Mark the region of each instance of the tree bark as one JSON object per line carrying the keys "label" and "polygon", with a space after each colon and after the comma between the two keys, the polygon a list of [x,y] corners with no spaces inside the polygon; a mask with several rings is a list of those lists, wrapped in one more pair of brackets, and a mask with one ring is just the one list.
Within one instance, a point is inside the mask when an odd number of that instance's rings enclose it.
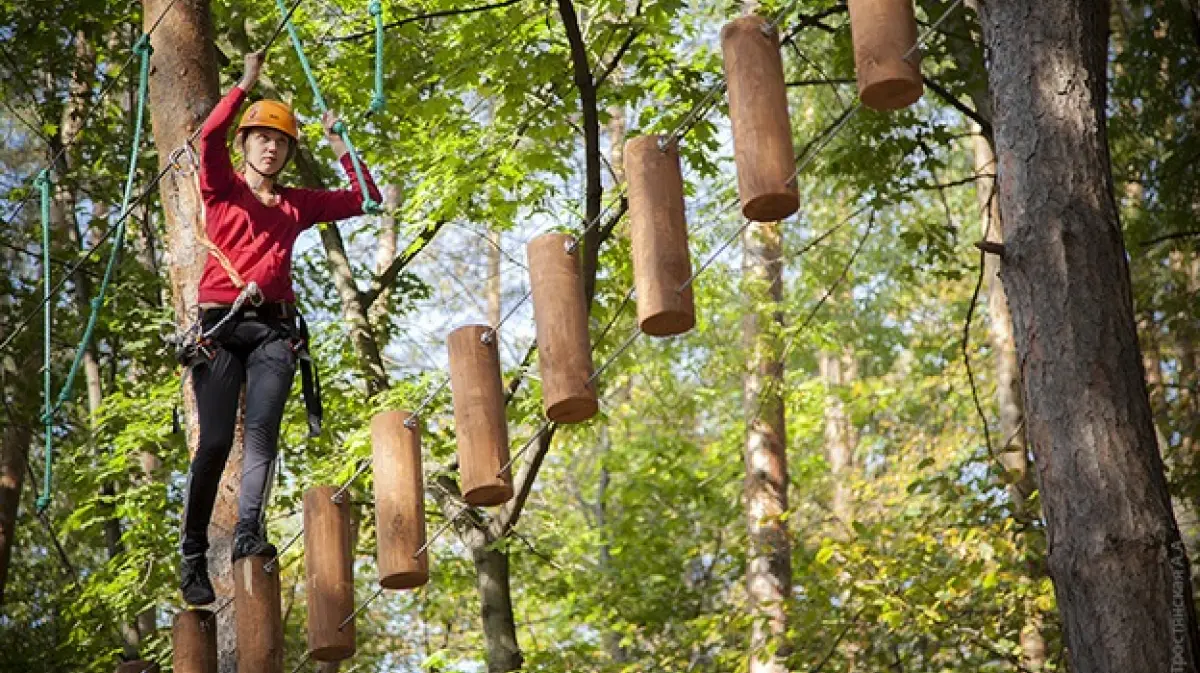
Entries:
{"label": "tree bark", "polygon": [[857,442],[855,431],[848,417],[839,393],[855,380],[857,372],[852,353],[822,352],[819,356],[820,372],[827,388],[824,407],[825,423],[824,433],[826,458],[829,462],[833,484],[832,508],[834,515],[841,523],[845,531],[853,519],[853,489],[848,481],[853,464],[853,455]]}
{"label": "tree bark", "polygon": [[487,235],[486,255],[487,259],[487,276],[485,284],[485,292],[487,303],[487,323],[493,327],[498,326],[502,318],[501,237],[501,232],[494,230],[488,230]]}
{"label": "tree bark", "polygon": [[1027,434],[1035,456],[1047,526],[1050,571],[1060,608],[1071,669],[1080,673],[1197,671],[1197,629],[1187,557],[1174,518],[1154,432],[1133,317],[1130,280],[1113,191],[1105,123],[1108,2],[1069,0],[990,0],[982,5],[995,124],[1000,206],[1007,226],[1001,278],[1010,301],[1025,402]]}
{"label": "tree bark", "polygon": [[[379,216],[380,228],[378,233],[374,275],[378,276],[384,273],[395,257],[398,241],[398,228],[395,216],[392,214],[400,204],[400,188],[393,184],[382,186],[382,192],[384,213]],[[368,318],[375,331],[378,342],[386,346],[390,341],[391,334],[389,316],[389,301],[391,293],[390,287],[385,287],[369,308]]]}
{"label": "tree bark", "polygon": [[787,489],[788,482],[785,420],[783,398],[782,325],[782,240],[778,223],[756,223],[748,226],[743,235],[744,256],[743,264],[745,304],[748,308],[743,318],[743,343],[748,360],[743,383],[743,408],[747,423],[744,452],[745,474],[743,499],[749,536],[747,556],[747,590],[753,623],[749,656],[749,673],[782,673],[787,670],[784,661],[789,649],[786,640],[787,621],[785,603],[791,591],[790,537],[783,514],[788,510]]}
{"label": "tree bark", "polygon": [[[161,17],[162,21],[152,36],[153,53],[149,90],[149,110],[160,170],[168,167],[176,150],[182,148],[219,100],[217,59],[213,43],[213,30],[209,0],[166,0],[143,0],[143,20],[146,31]],[[158,183],[166,222],[165,256],[177,326],[185,329],[196,305],[199,281],[208,253],[196,238],[197,227],[203,226],[204,210],[192,176],[171,171]],[[220,603],[233,595],[229,561],[237,504],[242,448],[240,424],[223,477],[210,526],[210,570]],[[229,605],[218,617],[218,655],[220,673],[231,673],[236,670],[236,648],[235,635],[236,605]],[[184,407],[189,453],[194,453],[198,437],[195,401],[189,386],[184,387]]]}
{"label": "tree bark", "polygon": [[[1035,488],[1033,475],[1028,466],[1024,411],[1021,396],[1021,382],[1011,315],[1003,286],[999,279],[999,259],[993,255],[984,255],[984,281],[986,286],[989,317],[989,336],[994,355],[995,399],[999,420],[998,430],[1001,444],[997,449],[997,458],[1006,472],[1004,483],[1017,518],[1023,520],[1035,519],[1039,513],[1030,510],[1029,499]],[[1020,634],[1023,667],[1032,672],[1040,671],[1045,666],[1046,646],[1041,631],[1041,619],[1033,605],[1025,605],[1026,621]],[[977,190],[982,222],[982,237],[991,242],[1004,243],[1004,230],[994,178],[979,178]],[[974,137],[975,173],[979,175],[995,174],[995,157],[991,137],[982,132]],[[1030,578],[1041,577],[1040,564],[1031,560],[1028,570]]]}
{"label": "tree bark", "polygon": [[27,452],[32,438],[31,427],[23,423],[15,423],[9,418],[0,434],[0,605],[4,605],[4,596],[12,550],[15,539],[20,496],[26,469]]}

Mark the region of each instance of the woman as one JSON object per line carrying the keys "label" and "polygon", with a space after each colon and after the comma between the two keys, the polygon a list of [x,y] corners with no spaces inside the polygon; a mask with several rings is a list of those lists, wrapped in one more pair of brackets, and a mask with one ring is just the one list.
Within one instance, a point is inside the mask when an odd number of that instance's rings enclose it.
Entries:
{"label": "woman", "polygon": [[[226,140],[234,117],[257,80],[264,58],[260,52],[246,55],[244,79],[221,100],[205,122],[200,138],[200,189],[205,207],[207,237],[225,256],[245,283],[256,282],[261,295],[229,316],[241,290],[213,254],[208,258],[200,283],[201,324],[205,333],[222,324],[211,336],[212,343],[190,363],[199,419],[199,444],[189,470],[183,519],[181,590],[188,604],[205,605],[216,599],[207,571],[207,530],[224,466],[232,446],[241,388],[245,384],[244,458],[232,555],[234,561],[246,556],[276,556],[276,548],[265,539],[262,518],[271,465],[276,456],[280,424],[296,367],[297,338],[295,300],[291,279],[291,253],[298,234],[319,222],[329,222],[362,215],[363,196],[355,179],[348,190],[321,191],[283,187],[275,181],[297,149],[297,121],[285,103],[263,100],[252,104],[240,122],[234,142],[244,155],[244,166],[235,171]],[[333,130],[337,117],[327,112],[323,120],[329,144],[349,175],[354,170],[345,143]],[[372,200],[381,198],[364,166],[364,175]]]}

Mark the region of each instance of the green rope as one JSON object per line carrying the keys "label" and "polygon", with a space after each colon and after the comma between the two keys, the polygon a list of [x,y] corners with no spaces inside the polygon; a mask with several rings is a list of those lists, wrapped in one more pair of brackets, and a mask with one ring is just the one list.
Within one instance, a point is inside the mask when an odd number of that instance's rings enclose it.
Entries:
{"label": "green rope", "polygon": [[[50,227],[51,193],[52,185],[49,169],[44,169],[35,180],[35,185],[40,189],[41,207],[43,260],[44,342],[44,358],[43,365],[45,422],[44,433],[45,454],[44,458],[45,470],[45,484],[49,484],[52,477],[52,425],[50,410],[52,389],[51,382],[51,322],[52,306],[50,300],[51,269],[50,262],[50,250],[51,244]],[[38,513],[44,512],[50,503],[50,493],[47,487],[38,499],[36,505]]]}
{"label": "green rope", "polygon": [[376,33],[375,38],[375,67],[374,80],[375,88],[368,114],[380,113],[385,109],[386,101],[384,93],[383,65],[384,59],[384,24],[381,0],[370,0],[368,7],[368,12],[374,19]]}
{"label": "green rope", "polygon": [[118,223],[114,236],[114,242],[97,295],[91,300],[89,316],[65,382],[53,407],[49,411],[51,422],[54,416],[68,400],[85,353],[91,341],[106,294],[114,273],[123,245],[127,215],[126,211],[132,198],[137,170],[137,162],[141,147],[143,120],[147,100],[150,57],[153,51],[147,35],[143,35],[134,46],[134,52],[141,57],[138,88],[138,104],[134,129],[134,135],[129,157],[128,169]]}
{"label": "green rope", "polygon": [[[302,43],[298,33],[289,17],[287,7],[282,0],[276,0],[277,6],[282,16],[298,58],[314,96],[317,107],[322,114],[326,113],[329,109],[320,91],[319,87],[308,60],[304,53]],[[339,120],[332,128],[334,132],[339,134],[346,145],[352,160],[354,170],[363,198],[362,208],[364,213],[373,214],[382,212],[380,205],[371,198],[366,183],[360,158],[350,138],[345,124]]]}
{"label": "green rope", "polygon": [[45,386],[45,405],[43,417],[46,449],[44,484],[43,492],[36,505],[40,513],[50,505],[52,480],[52,430],[56,414],[68,401],[83,358],[92,339],[105,296],[113,277],[123,244],[127,214],[132,199],[142,138],[142,130],[148,93],[149,68],[152,51],[148,35],[143,35],[134,46],[134,53],[141,57],[138,90],[138,105],[132,145],[120,212],[113,245],[97,295],[90,301],[90,313],[67,376],[55,402],[51,403],[52,392],[50,371],[49,340],[51,325],[49,291],[49,231],[50,183],[48,175],[44,173],[39,179],[42,190],[42,208],[46,287],[45,291],[46,313],[45,321],[46,349],[44,382]]}

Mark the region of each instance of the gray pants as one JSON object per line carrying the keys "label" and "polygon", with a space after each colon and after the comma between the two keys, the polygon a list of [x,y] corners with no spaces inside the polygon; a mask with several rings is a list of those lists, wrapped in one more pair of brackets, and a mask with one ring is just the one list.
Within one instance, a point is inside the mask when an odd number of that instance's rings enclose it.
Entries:
{"label": "gray pants", "polygon": [[[246,388],[245,401],[244,454],[238,506],[239,525],[257,524],[261,520],[273,462],[277,456],[280,426],[296,367],[296,358],[282,326],[275,321],[241,320],[234,318],[213,338],[220,345],[212,351],[213,358],[201,358],[191,366],[200,429],[198,449],[190,465],[186,489],[181,550],[185,556],[203,554],[208,548],[207,531],[222,474],[232,446],[242,385]],[[220,318],[206,315],[204,321],[206,330]]]}

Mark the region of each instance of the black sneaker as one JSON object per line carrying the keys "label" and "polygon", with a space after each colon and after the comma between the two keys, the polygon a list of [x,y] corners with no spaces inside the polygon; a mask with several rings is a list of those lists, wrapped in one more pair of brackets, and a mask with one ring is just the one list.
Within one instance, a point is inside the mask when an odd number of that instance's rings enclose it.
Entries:
{"label": "black sneaker", "polygon": [[216,599],[215,592],[208,575],[206,558],[204,554],[184,558],[181,567],[181,582],[180,589],[186,602],[191,605],[201,606],[213,603]]}
{"label": "black sneaker", "polygon": [[261,528],[257,524],[247,525],[240,523],[236,526],[232,550],[232,563],[248,556],[260,556],[270,559],[277,557],[277,551],[275,546],[267,542]]}

